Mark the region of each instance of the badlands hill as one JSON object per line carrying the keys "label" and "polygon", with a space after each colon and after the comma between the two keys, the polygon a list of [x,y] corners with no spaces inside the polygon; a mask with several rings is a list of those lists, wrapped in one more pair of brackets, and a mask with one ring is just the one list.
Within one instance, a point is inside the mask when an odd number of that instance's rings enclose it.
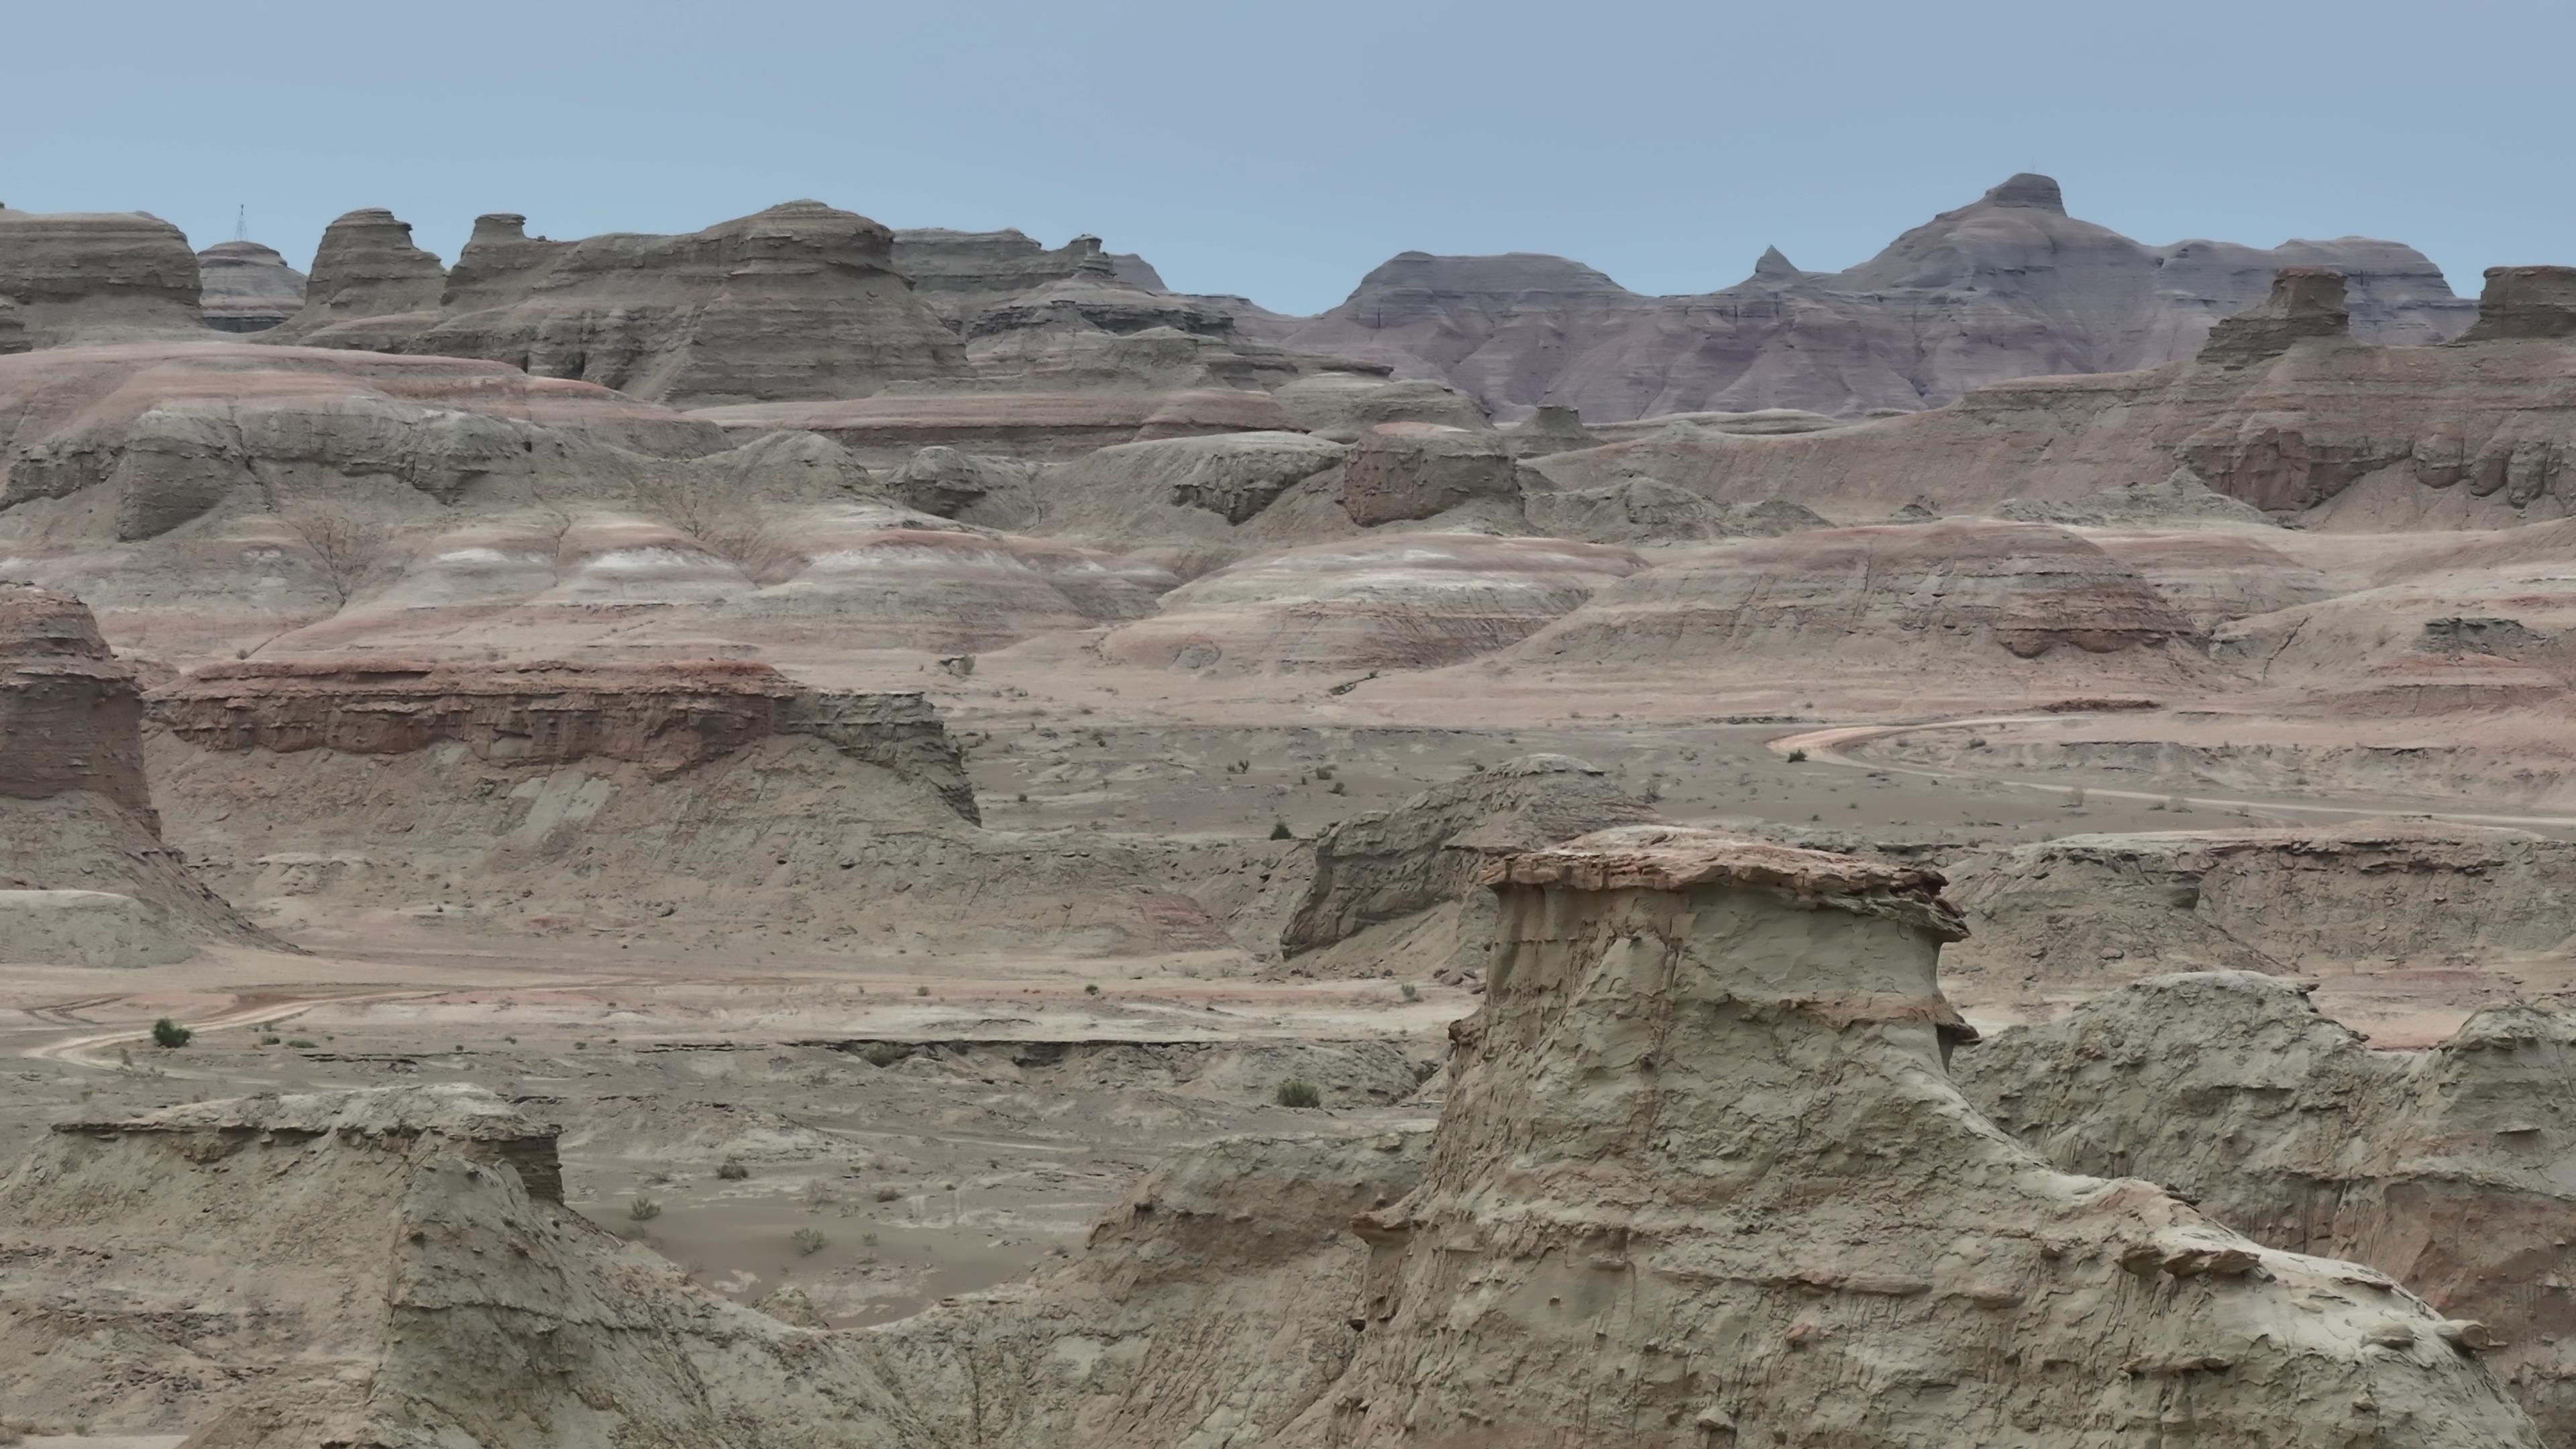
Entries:
{"label": "badlands hill", "polygon": [[1774,249],[1738,285],[1692,297],[1641,297],[1583,265],[1550,256],[1442,257],[1407,252],[1369,274],[1342,306],[1282,333],[1294,345],[1373,358],[1415,374],[1445,378],[1503,415],[1548,403],[1573,407],[1595,423],[1687,411],[1798,408],[1833,414],[1940,406],[1975,387],[2019,376],[2123,371],[2188,358],[2218,320],[2259,300],[2275,271],[2286,266],[2330,267],[2352,281],[2356,335],[2391,345],[2443,341],[2468,326],[2468,309],[2425,256],[2403,245],[2355,237],[2266,248],[2197,240],[2155,248],[2068,215],[2057,181],[2025,173],[1902,235],[1870,260],[1838,273],[1802,272]]}

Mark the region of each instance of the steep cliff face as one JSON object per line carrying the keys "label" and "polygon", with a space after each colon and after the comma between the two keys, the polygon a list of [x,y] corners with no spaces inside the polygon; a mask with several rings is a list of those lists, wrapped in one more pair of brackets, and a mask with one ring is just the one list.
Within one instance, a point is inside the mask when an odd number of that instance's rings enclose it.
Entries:
{"label": "steep cliff face", "polygon": [[59,345],[77,339],[192,332],[200,329],[198,260],[177,227],[147,214],[32,213],[0,206],[0,354]]}
{"label": "steep cliff face", "polygon": [[1551,845],[1601,829],[1656,821],[1658,813],[1598,768],[1567,756],[1524,756],[1420,793],[1391,810],[1369,812],[1338,823],[1316,837],[1311,882],[1280,937],[1281,951],[1292,959],[1330,952],[1307,969],[1362,972],[1389,966],[1456,974],[1487,970],[1494,940],[1493,896],[1476,885],[1478,872],[1498,857]]}
{"label": "steep cliff face", "polygon": [[1995,1129],[1962,1098],[1943,1065],[1960,1029],[1935,978],[1939,947],[1961,934],[1933,873],[1689,832],[1631,827],[1493,863],[1485,875],[1500,894],[1500,949],[1479,1014],[1459,1024],[1448,1101],[1418,1189],[1355,1223],[1374,1248],[1360,1346],[1328,1399],[1281,1438],[1295,1444],[1813,1445],[2112,1445],[2149,1437],[2241,1446],[2537,1444],[2529,1423],[2472,1355],[2480,1340],[2374,1270],[2258,1247],[2148,1183],[2065,1176]]}
{"label": "steep cliff face", "polygon": [[1102,253],[1097,237],[1077,237],[1060,247],[1048,248],[1016,229],[976,232],[937,228],[895,229],[892,255],[895,268],[912,281],[920,299],[961,331],[968,321],[990,307],[1073,276],[1087,258],[1100,255],[1116,278],[1152,292],[1165,291],[1155,270],[1138,256]]}
{"label": "steep cliff face", "polygon": [[2431,1051],[2383,1052],[2315,1010],[2304,987],[2261,974],[2215,973],[2157,977],[2084,1004],[2063,1021],[2011,1030],[1959,1057],[1960,1089],[2001,1126],[2067,1172],[2136,1174],[2174,1187],[2212,1217],[2271,1247],[2354,1259],[2393,1274],[2452,1318],[2482,1322],[2492,1345],[2486,1356],[2553,1444],[2576,1440],[2576,1306],[2563,1279],[2565,1247],[2576,1228],[2576,1016],[2532,1006],[2489,1007]]}
{"label": "steep cliff face", "polygon": [[957,376],[965,361],[956,337],[894,267],[892,232],[870,219],[812,201],[795,201],[683,236],[611,234],[566,243],[528,236],[517,214],[486,214],[434,296],[425,296],[430,271],[408,250],[408,228],[381,213],[353,213],[325,237],[306,310],[279,335],[314,344],[492,359],[521,367],[537,377],[585,380],[648,399],[693,405],[866,395],[892,381]]}
{"label": "steep cliff face", "polygon": [[[2064,500],[2163,478],[2180,465],[2218,492],[2277,516],[2340,527],[2490,527],[2567,517],[2576,503],[2576,327],[2544,267],[2492,271],[2476,329],[2445,346],[2367,346],[2335,328],[2332,283],[2308,270],[2291,271],[2260,309],[2213,337],[2205,355],[2143,371],[2027,379],[1982,387],[1930,413],[1784,438],[1674,432],[1548,459],[1543,468],[1561,482],[1585,485],[1640,472],[1726,500],[1788,495],[1851,517],[1927,494],[1948,508],[1989,507],[2008,496]],[[2361,296],[2348,276],[2346,308],[2358,330]]]}
{"label": "steep cliff face", "polygon": [[1631,294],[1594,270],[1552,256],[1440,257],[1408,252],[1370,274],[1344,305],[1286,333],[1292,343],[1364,356],[1455,383],[1504,416],[1547,402],[1573,407],[1594,424],[1683,411],[1800,408],[1836,414],[1939,406],[1976,387],[2016,377],[2136,369],[2191,356],[2216,320],[2261,299],[2274,270],[2290,265],[2329,269],[2350,282],[2356,331],[2367,341],[2421,344],[2457,335],[2469,311],[2424,256],[2398,244],[2353,237],[2265,249],[2199,240],[2156,248],[2069,216],[2055,180],[2019,174],[1972,203],[1910,230],[1870,260],[1840,273],[1803,272],[1771,250],[1744,283],[1708,294],[1658,298]]}
{"label": "steep cliff face", "polygon": [[878,765],[930,789],[962,818],[977,818],[958,752],[936,712],[919,694],[839,694],[806,690],[765,664],[717,660],[643,665],[536,663],[480,665],[363,658],[212,664],[153,693],[154,724],[191,748],[214,752],[327,750],[360,755],[406,755],[452,741],[480,760],[534,768],[597,758],[639,764],[660,775],[685,771],[772,737],[813,737],[855,760]]}
{"label": "steep cliff face", "polygon": [[185,858],[162,842],[143,761],[141,694],[132,669],[113,657],[87,608],[70,594],[0,581],[0,961],[123,966],[182,959],[204,938],[262,939],[192,873]]}

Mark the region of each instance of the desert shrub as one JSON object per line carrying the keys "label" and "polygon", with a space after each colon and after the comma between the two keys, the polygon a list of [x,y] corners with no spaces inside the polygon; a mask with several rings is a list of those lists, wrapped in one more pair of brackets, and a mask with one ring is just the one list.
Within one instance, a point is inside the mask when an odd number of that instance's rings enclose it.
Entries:
{"label": "desert shrub", "polygon": [[1279,1106],[1291,1108],[1315,1108],[1321,1105],[1321,1094],[1316,1084],[1294,1077],[1281,1081],[1276,1092],[1276,1100]]}
{"label": "desert shrub", "polygon": [[264,1046],[281,1044],[281,1037],[275,1034],[262,1034],[259,1039],[259,1044]]}
{"label": "desert shrub", "polygon": [[917,985],[914,990],[914,994],[918,997],[928,997],[931,993],[930,988],[926,985]]}
{"label": "desert shrub", "polygon": [[801,1227],[790,1234],[790,1243],[800,1256],[811,1256],[820,1251],[827,1245],[828,1240],[822,1232],[812,1227]]}
{"label": "desert shrub", "polygon": [[629,1201],[628,1215],[632,1220],[640,1223],[654,1220],[662,1214],[663,1206],[659,1200],[647,1195],[639,1195]]}
{"label": "desert shrub", "polygon": [[1101,987],[1095,982],[1085,984],[1085,994],[1091,996],[1097,996],[1101,994]]}
{"label": "desert shrub", "polygon": [[1293,829],[1284,821],[1277,821],[1272,828],[1268,838],[1273,841],[1292,840],[1296,838]]}
{"label": "desert shrub", "polygon": [[715,1170],[716,1177],[721,1180],[738,1181],[747,1179],[750,1174],[749,1167],[738,1158],[727,1158]]}
{"label": "desert shrub", "polygon": [[299,1037],[286,1040],[285,1044],[292,1049],[305,1050],[313,1049],[318,1045],[313,1039]]}
{"label": "desert shrub", "polygon": [[889,1067],[905,1058],[909,1053],[898,1044],[880,1041],[868,1044],[859,1054],[873,1066],[881,1068]]}
{"label": "desert shrub", "polygon": [[874,1200],[880,1203],[890,1203],[902,1199],[903,1193],[901,1188],[891,1185],[881,1185],[873,1191]]}
{"label": "desert shrub", "polygon": [[1802,748],[1794,748],[1787,752],[1786,759],[1788,763],[1804,763],[1808,758],[1808,753]]}
{"label": "desert shrub", "polygon": [[1420,991],[1416,984],[1407,982],[1401,985],[1399,989],[1403,1000],[1409,1002],[1419,1001]]}
{"label": "desert shrub", "polygon": [[151,1026],[151,1038],[159,1046],[168,1050],[186,1046],[194,1036],[192,1030],[165,1016],[156,1020]]}

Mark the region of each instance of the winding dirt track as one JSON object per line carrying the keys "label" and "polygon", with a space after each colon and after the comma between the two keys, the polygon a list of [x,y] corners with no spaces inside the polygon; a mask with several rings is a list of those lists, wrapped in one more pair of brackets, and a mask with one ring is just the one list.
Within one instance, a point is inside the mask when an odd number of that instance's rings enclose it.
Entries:
{"label": "winding dirt track", "polygon": [[2272,799],[2195,795],[2057,783],[2005,776],[1854,759],[1843,752],[1845,748],[1923,730],[2062,721],[2089,717],[2073,713],[1969,717],[1899,724],[1842,726],[1800,732],[1766,741],[1767,748],[1782,757],[1797,749],[1809,760],[1843,767],[1936,780],[1981,780],[2018,788],[2064,795],[2081,790],[2087,795],[2148,802],[2177,799],[2195,808],[2288,812],[2354,818],[2401,816],[2465,824],[2557,829],[2576,828],[2576,817],[2324,805]]}
{"label": "winding dirt track", "polygon": [[[192,1030],[268,1025],[289,1020],[321,1005],[351,1005],[434,996],[436,991],[404,991],[396,992],[329,993],[282,1001],[273,1000],[179,1022]],[[20,1056],[95,1069],[113,1069],[122,1063],[101,1060],[92,1054],[103,1048],[144,1044],[151,1040],[149,1031],[129,1028],[56,1038],[21,1050]],[[78,1011],[123,999],[118,996],[103,996],[32,1010],[29,1015],[66,1024],[78,1023]]]}

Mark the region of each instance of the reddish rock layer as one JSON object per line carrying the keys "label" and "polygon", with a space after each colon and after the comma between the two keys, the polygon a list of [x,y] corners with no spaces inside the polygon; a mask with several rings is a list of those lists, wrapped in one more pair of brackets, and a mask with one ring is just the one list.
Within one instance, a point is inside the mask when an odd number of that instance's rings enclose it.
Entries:
{"label": "reddish rock layer", "polygon": [[974,820],[976,807],[957,751],[935,710],[918,693],[851,694],[809,691],[765,664],[716,660],[663,664],[580,665],[552,662],[498,665],[349,658],[215,664],[152,693],[152,721],[181,741],[207,750],[292,752],[320,748],[356,754],[403,754],[453,740],[485,760],[542,765],[599,757],[635,762],[664,773],[682,771],[774,735],[813,735],[854,757],[929,781],[957,814]]}

